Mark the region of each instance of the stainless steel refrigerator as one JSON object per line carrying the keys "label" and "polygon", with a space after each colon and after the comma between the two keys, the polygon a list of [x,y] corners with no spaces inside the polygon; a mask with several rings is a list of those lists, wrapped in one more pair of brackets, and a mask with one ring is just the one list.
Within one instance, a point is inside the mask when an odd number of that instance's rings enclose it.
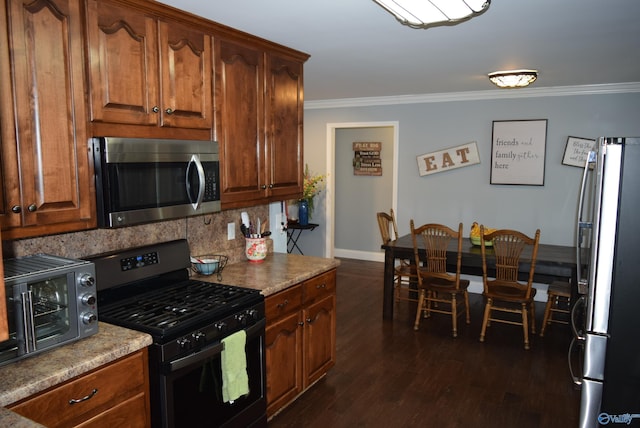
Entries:
{"label": "stainless steel refrigerator", "polygon": [[577,231],[578,291],[582,294],[573,307],[572,318],[574,336],[570,350],[570,366],[575,383],[581,386],[580,427],[617,426],[640,426],[640,138],[599,138],[594,151],[589,153],[583,174],[578,212]]}

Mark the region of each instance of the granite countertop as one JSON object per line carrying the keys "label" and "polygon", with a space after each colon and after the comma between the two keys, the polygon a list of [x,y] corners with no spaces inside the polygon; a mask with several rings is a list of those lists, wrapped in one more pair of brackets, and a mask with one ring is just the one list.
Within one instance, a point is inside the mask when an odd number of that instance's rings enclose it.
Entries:
{"label": "granite countertop", "polygon": [[253,263],[248,261],[231,264],[224,267],[221,273],[222,277],[219,281],[215,274],[210,276],[196,275],[193,277],[206,281],[257,289],[266,297],[339,266],[340,261],[335,259],[279,253],[271,253],[260,263]]}

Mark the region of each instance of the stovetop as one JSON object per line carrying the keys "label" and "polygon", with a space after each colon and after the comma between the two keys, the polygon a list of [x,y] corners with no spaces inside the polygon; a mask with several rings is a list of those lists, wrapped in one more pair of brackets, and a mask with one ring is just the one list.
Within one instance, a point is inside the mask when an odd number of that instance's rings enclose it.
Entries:
{"label": "stovetop", "polygon": [[153,290],[105,305],[100,307],[100,320],[117,324],[130,328],[149,333],[156,338],[163,339],[176,336],[239,312],[263,301],[263,296],[256,290],[214,283],[192,280]]}

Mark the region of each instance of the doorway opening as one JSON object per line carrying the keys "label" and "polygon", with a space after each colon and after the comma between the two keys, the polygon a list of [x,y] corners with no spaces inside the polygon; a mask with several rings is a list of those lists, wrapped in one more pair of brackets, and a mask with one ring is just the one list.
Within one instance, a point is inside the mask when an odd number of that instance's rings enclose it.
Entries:
{"label": "doorway opening", "polygon": [[[325,203],[325,216],[327,223],[325,250],[325,257],[342,257],[376,261],[384,261],[384,254],[380,249],[381,242],[375,214],[378,210],[388,212],[390,207],[397,211],[398,156],[398,122],[371,122],[331,123],[327,124],[327,197]],[[353,157],[352,142],[375,142],[382,142],[381,158],[382,162],[382,176],[356,176],[353,172]]]}

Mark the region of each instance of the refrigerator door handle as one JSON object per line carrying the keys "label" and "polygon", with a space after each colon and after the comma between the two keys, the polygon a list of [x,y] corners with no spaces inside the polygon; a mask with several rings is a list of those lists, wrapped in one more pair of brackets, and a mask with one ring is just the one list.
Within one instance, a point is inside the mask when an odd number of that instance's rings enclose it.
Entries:
{"label": "refrigerator door handle", "polygon": [[570,375],[574,384],[574,385],[581,386],[583,382],[582,376],[576,376],[573,367],[572,358],[574,347],[578,340],[576,337],[573,337],[570,343],[568,350],[568,363]]}
{"label": "refrigerator door handle", "polygon": [[582,328],[579,332],[578,327],[578,323],[576,318],[578,313],[579,308],[584,308],[586,301],[586,296],[582,295],[576,302],[571,310],[571,326],[573,333],[574,338],[580,341],[585,341],[586,337],[584,333],[584,325],[582,325]]}
{"label": "refrigerator door handle", "polygon": [[587,221],[583,221],[583,210],[585,202],[587,179],[590,170],[594,168],[597,157],[597,153],[594,151],[589,151],[583,172],[580,189],[577,218],[576,243],[577,284],[579,294],[587,294],[588,286],[588,280],[582,276],[582,246],[585,229],[592,229],[592,223]]}

